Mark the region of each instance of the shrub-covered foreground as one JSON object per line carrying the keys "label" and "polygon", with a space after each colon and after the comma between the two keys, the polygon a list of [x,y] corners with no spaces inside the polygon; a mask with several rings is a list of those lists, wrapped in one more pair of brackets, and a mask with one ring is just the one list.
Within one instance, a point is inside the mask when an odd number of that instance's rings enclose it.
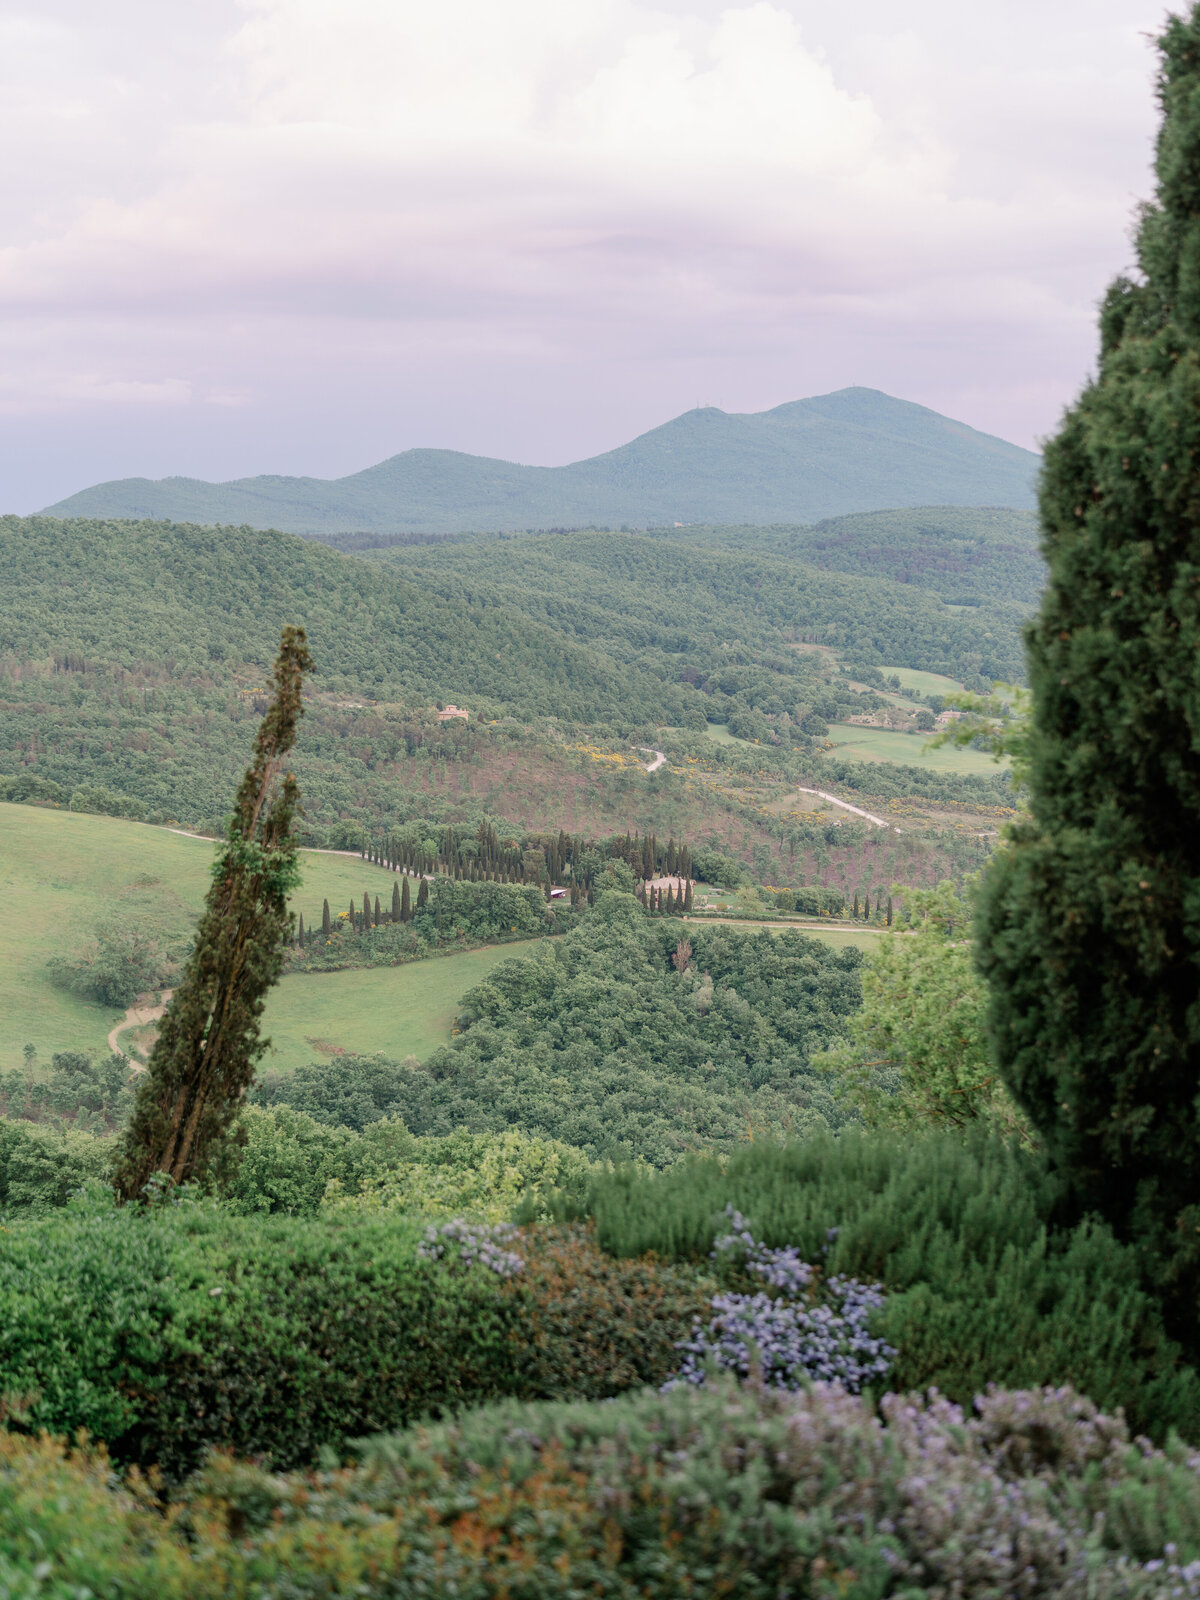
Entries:
{"label": "shrub-covered foreground", "polygon": [[1200,1595],[1200,1460],[1174,1442],[1163,1452],[1130,1442],[1125,1426],[1067,1390],[986,1394],[969,1417],[946,1400],[890,1397],[880,1410],[830,1387],[799,1395],[722,1384],[663,1395],[645,1392],[607,1404],[503,1405],[363,1444],[352,1467],[288,1477],[218,1456],[187,1484],[164,1513],[135,1483],[120,1485],[102,1456],[69,1452],[59,1443],[0,1434],[0,1592],[16,1595],[106,1595],[126,1600],[221,1597],[432,1596],[550,1600],[554,1597],[807,1596],[862,1600],[886,1596],[1022,1596],[1032,1600],[1153,1600]]}
{"label": "shrub-covered foreground", "polygon": [[530,1230],[521,1240],[524,1270],[510,1278],[464,1262],[458,1250],[433,1260],[419,1250],[425,1225],[409,1216],[353,1217],[348,1225],[328,1218],[238,1217],[210,1205],[162,1204],[145,1213],[90,1196],[47,1215],[8,1224],[0,1250],[0,1396],[8,1425],[72,1435],[79,1429],[106,1441],[116,1460],[158,1465],[172,1477],[192,1467],[209,1447],[223,1446],[286,1466],[313,1461],[321,1447],[451,1408],[498,1398],[601,1398],[638,1385],[661,1383],[679,1363],[676,1342],[709,1307],[713,1284],[694,1268],[606,1257],[582,1228]]}
{"label": "shrub-covered foreground", "polygon": [[598,1241],[604,1249],[630,1257],[649,1250],[682,1261],[705,1259],[726,1224],[729,1204],[752,1221],[756,1237],[769,1246],[795,1246],[805,1261],[823,1261],[826,1272],[884,1285],[888,1297],[873,1326],[900,1353],[889,1382],[899,1389],[937,1388],[963,1404],[992,1383],[1021,1387],[1069,1382],[1105,1408],[1123,1407],[1133,1426],[1161,1440],[1173,1426],[1189,1440],[1200,1441],[1200,1377],[1165,1333],[1160,1305],[1142,1286],[1137,1253],[1095,1220],[1055,1224],[1062,1190],[1040,1158],[981,1135],[969,1141],[948,1133],[917,1138],[849,1130],[840,1136],[784,1145],[748,1145],[727,1160],[697,1159],[660,1174],[628,1169],[599,1179],[591,1191]]}

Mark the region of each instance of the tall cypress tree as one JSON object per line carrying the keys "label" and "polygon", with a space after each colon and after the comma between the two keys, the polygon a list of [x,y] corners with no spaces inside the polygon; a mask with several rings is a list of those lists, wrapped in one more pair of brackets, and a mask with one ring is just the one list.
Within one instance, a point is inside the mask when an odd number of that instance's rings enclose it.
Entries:
{"label": "tall cypress tree", "polygon": [[373,918],[375,927],[382,926],[383,918],[380,900],[377,894],[375,898]]}
{"label": "tall cypress tree", "polygon": [[363,927],[368,930],[371,926],[371,908],[369,896],[365,891],[363,895],[362,915]]}
{"label": "tall cypress tree", "polygon": [[407,875],[404,879],[399,908],[399,920],[403,923],[407,923],[411,918],[409,880]]}
{"label": "tall cypress tree", "polygon": [[322,924],[322,933],[323,937],[328,938],[331,933],[332,921],[328,899],[323,899]]}
{"label": "tall cypress tree", "polygon": [[305,932],[303,918],[301,913],[298,918],[297,947],[303,951],[305,943]]}
{"label": "tall cypress tree", "polygon": [[218,855],[190,957],[166,1011],[145,1073],[140,1078],[134,1107],[117,1163],[114,1183],[119,1199],[138,1200],[156,1172],[180,1183],[202,1177],[217,1159],[267,1041],[260,1038],[260,1020],[267,992],[279,976],[291,921],[286,898],[299,879],[292,825],[299,806],[298,786],[283,764],[295,741],[304,675],[313,667],[303,628],[285,626],[274,670],[274,696],[258,731],[252,761],[239,787],[223,848]]}
{"label": "tall cypress tree", "polygon": [[429,889],[428,880],[421,878],[417,895],[416,904],[416,909],[421,910],[427,903],[429,896]]}
{"label": "tall cypress tree", "polygon": [[1082,1207],[1094,1208],[1143,1246],[1143,1260],[1169,1302],[1176,1330],[1190,1336],[1193,1352],[1200,1277],[1200,468],[1200,5],[1162,33],[1156,203],[1142,213],[1137,239],[1138,276],[1115,281],[1101,307],[1099,375],[1084,390],[1046,452],[1039,501],[1049,584],[1027,640],[1033,704],[1029,751],[1030,813],[986,875],[976,930],[978,962],[990,985],[990,1035],[999,1068]]}
{"label": "tall cypress tree", "polygon": [[[392,898],[391,917],[393,923],[400,922],[402,904],[400,886],[399,881],[394,881]],[[404,881],[407,890],[407,875]]]}

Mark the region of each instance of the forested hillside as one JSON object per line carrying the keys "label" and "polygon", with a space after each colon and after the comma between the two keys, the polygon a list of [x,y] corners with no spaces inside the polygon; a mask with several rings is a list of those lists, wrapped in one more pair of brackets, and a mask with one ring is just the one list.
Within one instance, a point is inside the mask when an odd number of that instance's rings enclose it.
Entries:
{"label": "forested hillside", "polygon": [[676,522],[799,522],[884,507],[933,504],[1031,506],[1038,456],[918,406],[866,388],[850,388],[755,414],[727,414],[712,406],[690,411],[609,453],[561,467],[532,467],[444,450],[414,449],[340,480],[262,476],[218,484],[183,478],[122,480],[93,486],[47,509],[54,515],[244,523],[310,534],[355,530],[444,532],[589,525],[671,525]]}
{"label": "forested hillside", "polygon": [[457,1040],[421,1065],[340,1060],[290,1074],[266,1074],[252,1096],[261,1105],[289,1104],[324,1122],[344,1122],[348,1101],[362,1102],[362,1119],[397,1115],[417,1134],[500,1131],[514,1126],[582,1148],[590,1155],[667,1165],[689,1150],[735,1147],[747,1137],[828,1130],[848,1120],[826,1078],[809,1066],[809,1055],[828,1046],[860,1002],[859,951],[835,951],[800,933],[748,935],[644,918],[632,896],[609,893],[580,928],[529,956],[504,961],[462,999]]}
{"label": "forested hillside", "polygon": [[[305,621],[317,667],[296,763],[313,843],[417,816],[474,820],[494,814],[531,829],[563,827],[595,837],[632,827],[711,838],[748,861],[794,824],[771,809],[813,760],[820,766],[826,728],[879,705],[880,665],[944,673],[975,688],[1019,673],[1018,609],[997,601],[957,612],[930,590],[859,574],[826,572],[782,554],[708,548],[637,534],[479,536],[354,556],[279,531],[33,518],[0,520],[0,782],[10,797],[68,801],[79,788],[105,791],[85,808],[210,823],[223,816],[255,726],[266,667],[284,621]],[[920,772],[920,742],[912,740],[913,774],[898,783],[879,769],[867,792],[1004,802],[994,779],[958,780]],[[648,785],[631,745],[662,741],[670,727],[686,784],[663,775]],[[713,724],[764,742],[749,764],[753,743],[687,747]],[[774,793],[734,795],[743,768],[756,784],[775,762]],[[438,724],[435,707],[451,700],[469,707],[470,723]],[[863,788],[839,766],[828,777]],[[746,819],[734,836],[731,807]],[[698,780],[717,761],[709,786]]]}
{"label": "forested hillside", "polygon": [[1010,602],[1027,609],[1035,605],[1045,581],[1045,565],[1040,553],[1036,516],[1032,512],[989,507],[940,506],[856,514],[830,519],[809,527],[769,526],[692,527],[661,531],[659,535],[709,547],[787,555],[808,565],[828,570],[884,578],[933,590],[948,604],[978,605],[984,600]]}

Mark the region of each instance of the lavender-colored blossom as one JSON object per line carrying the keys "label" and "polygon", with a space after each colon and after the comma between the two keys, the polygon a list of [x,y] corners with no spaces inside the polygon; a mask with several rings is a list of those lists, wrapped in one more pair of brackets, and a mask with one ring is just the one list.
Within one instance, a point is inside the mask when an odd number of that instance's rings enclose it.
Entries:
{"label": "lavender-colored blossom", "polygon": [[882,1287],[835,1275],[820,1285],[816,1268],[803,1260],[795,1247],[770,1248],[755,1239],[750,1223],[731,1206],[726,1207],[731,1230],[714,1241],[713,1259],[734,1256],[745,1270],[763,1280],[772,1292],[717,1294],[711,1303],[715,1315],[706,1326],[697,1318],[691,1338],[677,1343],[683,1357],[679,1372],[665,1387],[703,1384],[706,1371],[713,1366],[746,1377],[755,1369],[768,1386],[793,1390],[812,1380],[835,1383],[856,1394],[869,1381],[886,1377],[897,1351],[869,1331],[869,1318],[884,1302]]}
{"label": "lavender-colored blossom", "polygon": [[430,1225],[417,1249],[417,1256],[428,1260],[447,1259],[455,1260],[467,1266],[479,1265],[504,1278],[510,1278],[524,1270],[524,1259],[513,1250],[504,1248],[519,1232],[512,1224],[477,1224],[458,1218],[444,1223]]}

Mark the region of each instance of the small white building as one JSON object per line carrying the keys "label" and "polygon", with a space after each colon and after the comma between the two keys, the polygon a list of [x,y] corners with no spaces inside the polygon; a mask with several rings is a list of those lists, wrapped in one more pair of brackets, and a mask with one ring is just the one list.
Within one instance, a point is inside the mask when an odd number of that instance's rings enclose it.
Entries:
{"label": "small white building", "polygon": [[438,712],[438,721],[445,721],[455,719],[469,720],[469,713],[466,709],[458,708],[455,704],[450,704]]}

